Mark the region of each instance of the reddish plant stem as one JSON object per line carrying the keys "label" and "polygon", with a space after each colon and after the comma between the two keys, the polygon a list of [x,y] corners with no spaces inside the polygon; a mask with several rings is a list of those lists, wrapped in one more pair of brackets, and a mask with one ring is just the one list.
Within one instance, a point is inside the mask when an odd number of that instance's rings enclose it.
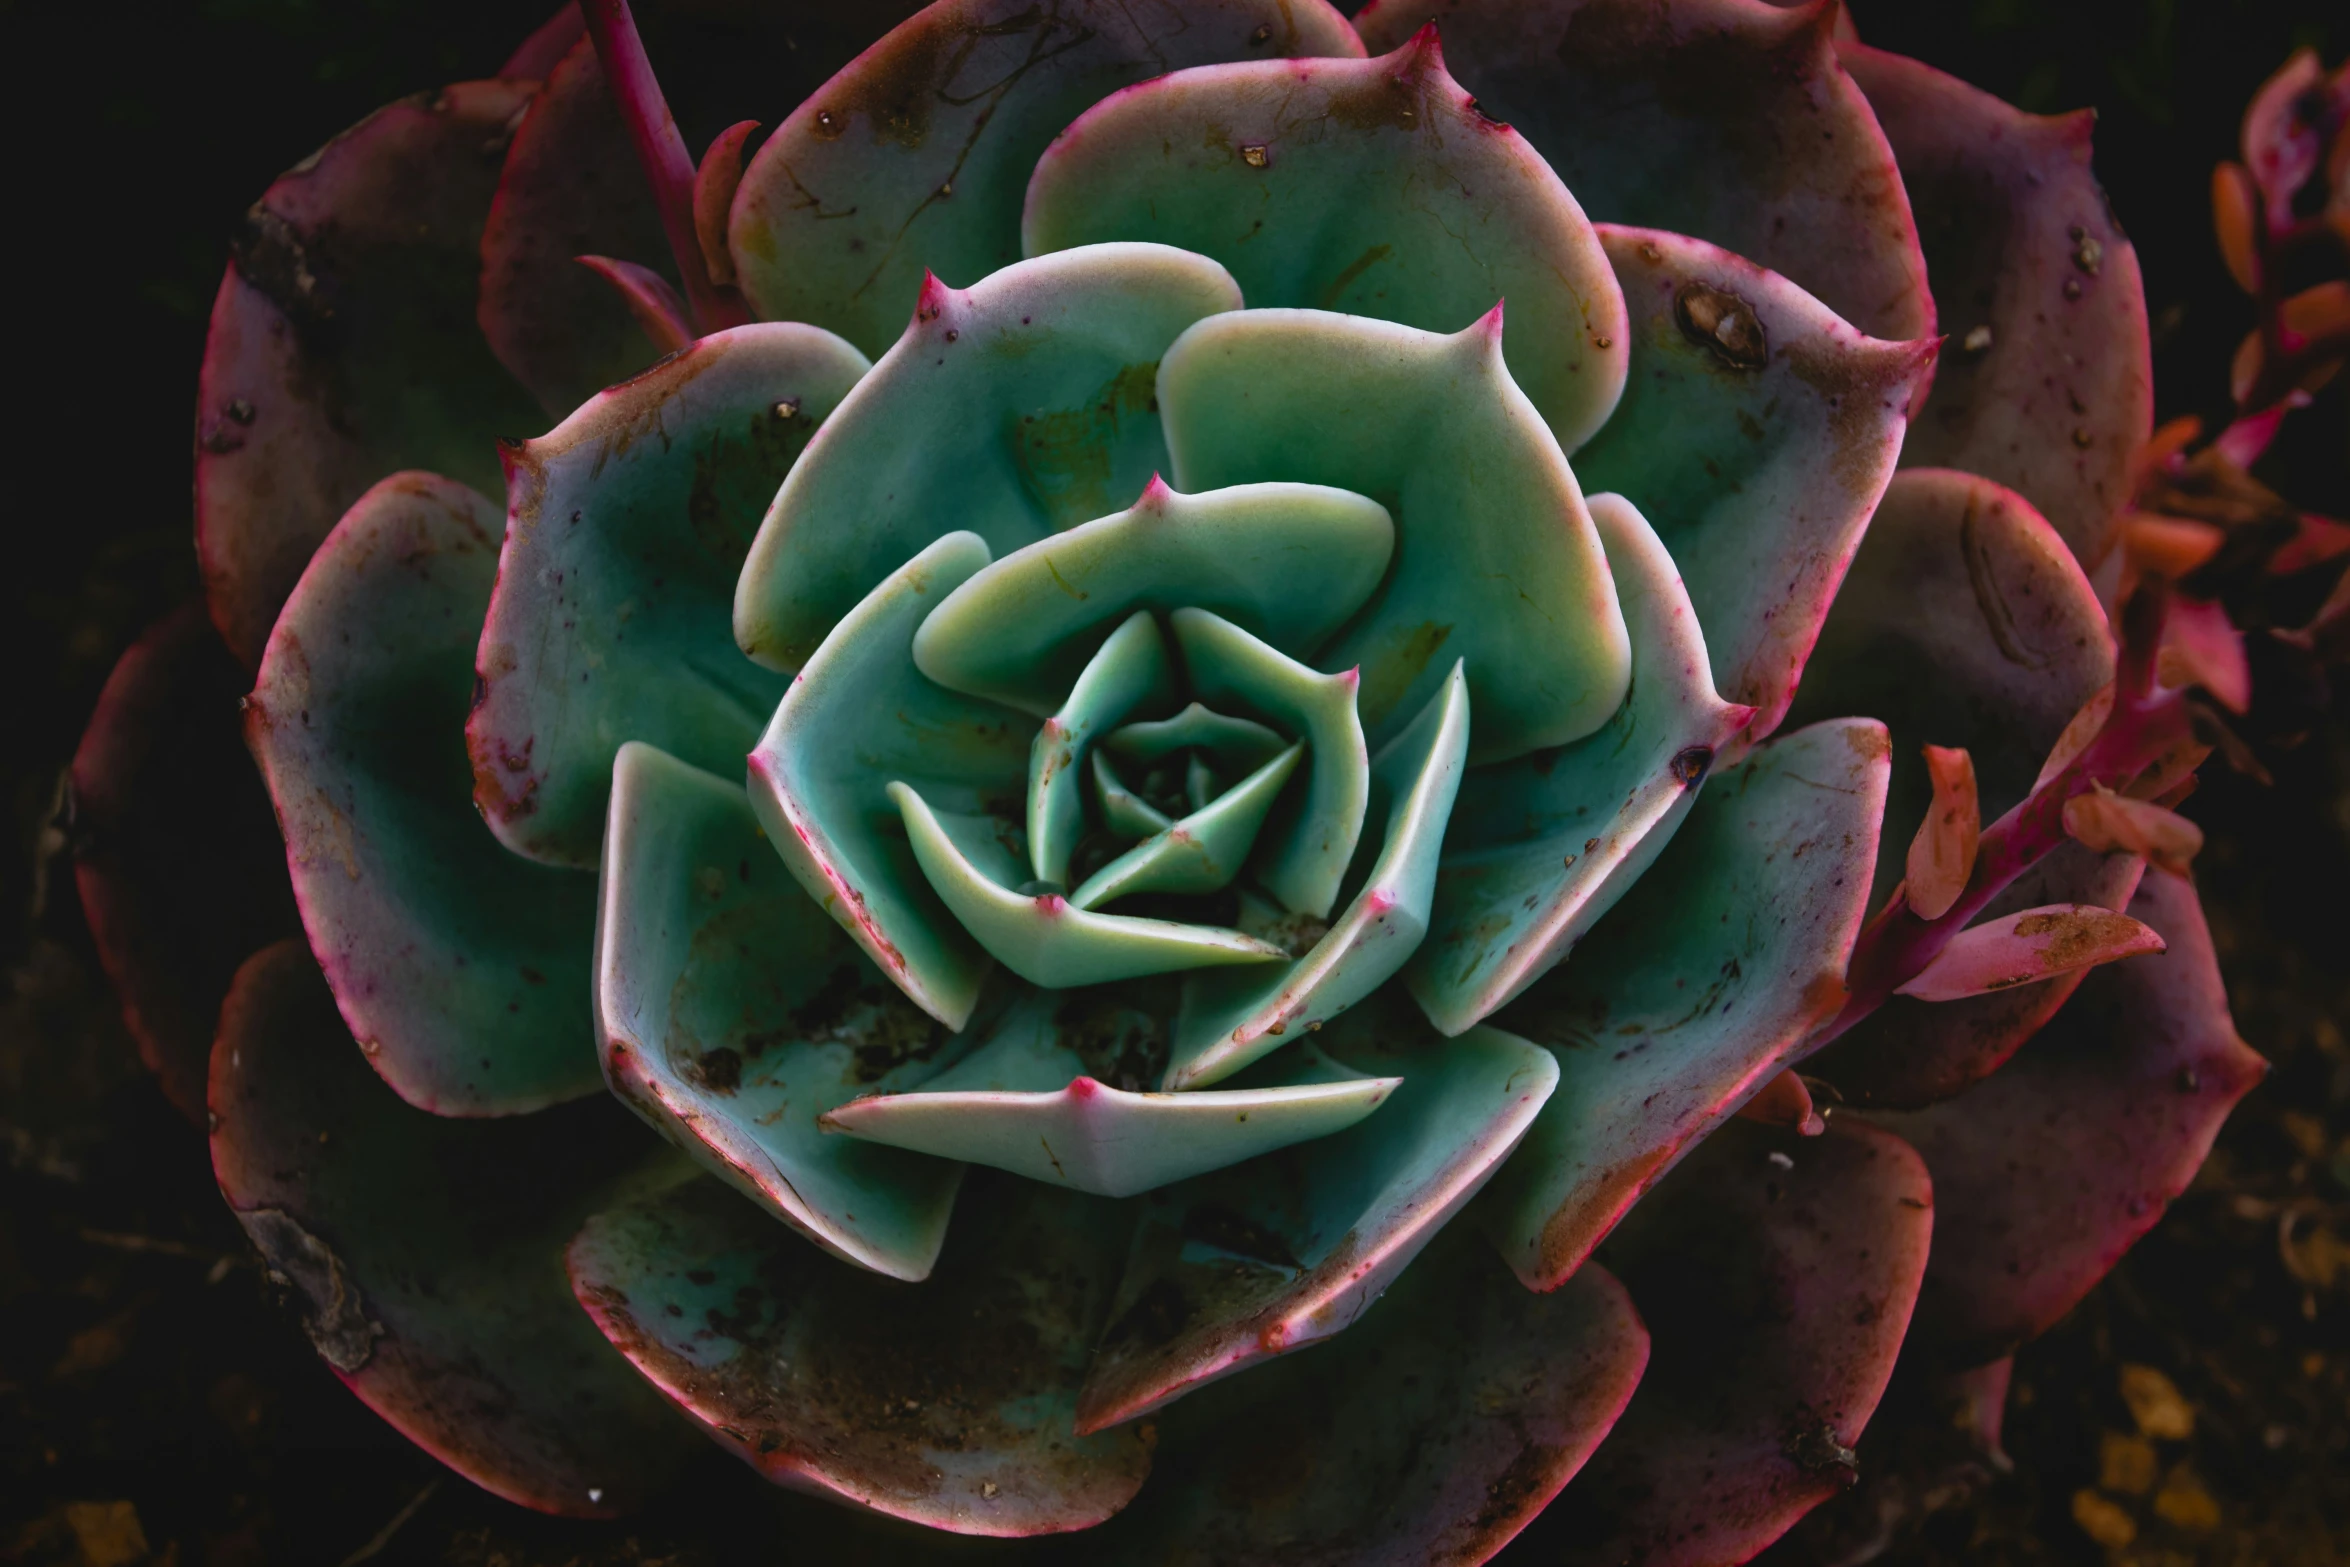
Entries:
{"label": "reddish plant stem", "polygon": [[694,164],[663,95],[626,0],[581,0],[581,10],[615,104],[620,112],[655,199],[665,233],[679,271],[696,332],[705,334],[752,320],[739,292],[714,283],[701,248],[693,212]]}

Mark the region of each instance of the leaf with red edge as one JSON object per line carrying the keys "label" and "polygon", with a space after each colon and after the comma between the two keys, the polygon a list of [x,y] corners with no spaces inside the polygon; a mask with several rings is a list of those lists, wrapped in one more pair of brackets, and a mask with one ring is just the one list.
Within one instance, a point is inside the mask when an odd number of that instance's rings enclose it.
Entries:
{"label": "leaf with red edge", "polygon": [[1937,1195],[1936,1235],[1911,1341],[1920,1357],[1958,1366],[1992,1360],[2043,1332],[2084,1296],[2192,1180],[2229,1110],[2265,1073],[2267,1064],[2236,1035],[2207,927],[2192,886],[2180,878],[2146,877],[2129,910],[2168,941],[2168,951],[2094,972],[2027,1052],[1966,1093],[1920,1112],[1871,1114],[1917,1147],[1932,1173]]}
{"label": "leaf with red edge", "polygon": [[2091,169],[2089,110],[2056,117],[2031,116],[1917,61],[1856,44],[1840,50],[1898,155],[1950,346],[1902,455],[1904,466],[1966,469],[2021,491],[2045,514],[2085,566],[2096,566],[2110,549],[2130,487],[2132,458],[2152,428],[2153,388],[2144,290],[2135,251],[2114,221]]}
{"label": "leaf with red edge", "polygon": [[2130,917],[2091,905],[2065,904],[2029,909],[1978,924],[1959,933],[1916,975],[1898,987],[1898,993],[1929,1002],[1955,1001],[2163,949],[2159,935]]}
{"label": "leaf with red edge", "polygon": [[585,36],[584,20],[577,3],[565,3],[527,37],[501,67],[498,74],[501,78],[542,82],[557,66],[566,53]]}
{"label": "leaf with red edge", "polygon": [[1855,1447],[1887,1387],[1928,1259],[1934,1199],[1924,1162],[1896,1136],[1841,1119],[1817,1139],[1736,1123],[1717,1132],[1637,1208],[1600,1254],[1631,1292],[1652,1334],[1651,1368],[1605,1446],[1502,1563],[1517,1561],[1620,1567],[1725,1567],[1747,1561],[1808,1511],[1852,1484]]}
{"label": "leaf with red edge", "polygon": [[258,952],[236,976],[211,1064],[212,1159],[223,1193],[269,1267],[298,1297],[315,1347],[350,1389],[412,1441],[493,1494],[540,1511],[604,1518],[640,1507],[700,1445],[604,1343],[570,1298],[562,1246],[586,1216],[648,1181],[675,1180],[681,1162],[616,1106],[601,1100],[516,1122],[444,1121],[404,1105],[368,1071],[308,953],[292,939]]}
{"label": "leaf with red edge", "polygon": [[272,184],[248,214],[213,307],[199,387],[196,438],[196,545],[214,622],[241,662],[255,664],[276,614],[317,544],[369,484],[396,468],[431,467],[483,489],[496,487],[495,437],[534,423],[532,403],[484,347],[474,323],[477,237],[490,206],[499,150],[531,96],[528,83],[471,82],[393,103],[352,128]]}

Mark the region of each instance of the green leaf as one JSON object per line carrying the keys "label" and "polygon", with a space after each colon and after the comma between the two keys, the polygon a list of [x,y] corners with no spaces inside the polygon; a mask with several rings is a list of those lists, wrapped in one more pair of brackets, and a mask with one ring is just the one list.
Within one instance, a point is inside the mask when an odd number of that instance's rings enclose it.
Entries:
{"label": "green leaf", "polygon": [[1306,750],[1300,741],[1161,832],[1104,865],[1068,896],[1073,907],[1089,910],[1123,897],[1146,893],[1202,894],[1221,890],[1238,876],[1266,817]]}
{"label": "green leaf", "polygon": [[[1045,721],[1032,744],[1026,808],[1029,862],[1036,879],[1066,890],[1070,859],[1085,826],[1078,762],[1088,752],[1097,731],[1116,724],[1136,707],[1164,707],[1174,698],[1175,678],[1162,631],[1147,611],[1136,611],[1092,654],[1059,711]],[[913,648],[918,668],[921,664],[922,639],[918,630]],[[922,625],[935,625],[939,613],[934,610]]]}

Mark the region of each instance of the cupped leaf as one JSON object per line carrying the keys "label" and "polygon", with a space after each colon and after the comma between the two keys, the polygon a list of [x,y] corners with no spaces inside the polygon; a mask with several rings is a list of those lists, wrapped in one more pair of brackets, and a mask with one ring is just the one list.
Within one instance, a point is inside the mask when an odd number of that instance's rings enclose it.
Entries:
{"label": "cupped leaf", "polygon": [[212,1161],[223,1192],[271,1272],[294,1290],[316,1349],[358,1397],[418,1445],[483,1488],[526,1507],[579,1516],[610,1516],[640,1507],[701,1445],[616,1358],[578,1310],[564,1279],[563,1245],[589,1213],[634,1191],[681,1175],[680,1162],[615,1107],[601,1100],[520,1120],[470,1123],[435,1118],[403,1104],[368,1072],[310,955],[291,939],[259,951],[240,971],[224,1008],[211,1071]]}
{"label": "cupped leaf", "polygon": [[1124,86],[1183,67],[1241,59],[1361,54],[1361,43],[1341,14],[1322,0],[1180,0],[1140,9],[1114,0],[1067,0],[1045,9],[1017,0],[941,0],[898,26],[814,93],[780,99],[797,105],[750,162],[734,200],[728,240],[743,290],[762,318],[812,321],[877,354],[889,344],[920,293],[926,269],[960,280],[977,279],[1019,260],[1021,195],[1046,145],[1085,109]]}
{"label": "cupped leaf", "polygon": [[1465,661],[1477,725],[1472,760],[1498,761],[1594,731],[1623,700],[1630,663],[1624,628],[1602,549],[1558,441],[1503,365],[1500,307],[1450,337],[1381,321],[1309,310],[1254,310],[1201,320],[1168,349],[1157,388],[1178,484],[1198,489],[1282,479],[1331,485],[1379,500],[1396,521],[1396,560],[1378,594],[1318,661],[1326,669],[1359,665],[1363,723],[1376,744],[1392,739],[1438,692],[1454,659]]}
{"label": "cupped leaf", "polygon": [[1089,910],[1128,896],[1146,893],[1203,894],[1222,890],[1237,878],[1266,816],[1304,755],[1304,743],[1299,741],[1192,812],[1104,865],[1068,896],[1073,907]]}
{"label": "cupped leaf", "polygon": [[1385,319],[1436,332],[1458,331],[1505,297],[1510,306],[1504,353],[1513,377],[1569,452],[1601,427],[1624,386],[1626,342],[1623,300],[1590,225],[1569,189],[1519,134],[1487,116],[1445,70],[1433,27],[1376,60],[1243,61],[1175,73],[1125,90],[1090,108],[1046,149],[1029,182],[1022,238],[1030,255],[1105,240],[1156,240],[1213,257],[1230,269],[1252,306],[1316,308]]}
{"label": "cupped leaf", "polygon": [[1186,989],[1165,1085],[1169,1090],[1198,1088],[1227,1076],[1280,1046],[1286,1036],[1311,1032],[1378,988],[1410,958],[1427,928],[1438,855],[1461,781],[1471,724],[1465,675],[1457,661],[1446,684],[1414,723],[1385,748],[1370,765],[1371,795],[1386,807],[1384,832],[1368,875],[1339,918],[1300,958],[1275,971],[1194,976]]}
{"label": "cupped leaf", "polygon": [[[1175,675],[1163,632],[1148,611],[1135,611],[1092,653],[1054,716],[1047,719],[1032,742],[1026,806],[1029,866],[1038,880],[1066,890],[1071,857],[1084,830],[1080,765],[1098,734],[1140,707],[1163,707],[1173,700]],[[922,634],[917,630],[914,648],[917,667],[921,666]],[[922,624],[932,625],[938,617],[935,610]]]}
{"label": "cupped leaf", "polygon": [[1792,279],[1864,331],[1892,340],[1926,336],[1934,327],[1933,303],[1900,169],[1861,92],[1838,64],[1831,36],[1840,5],[1824,0],[1782,8],[1752,0],[1373,0],[1356,19],[1372,50],[1392,49],[1430,21],[1441,23],[1447,60],[1483,111],[1516,127],[1596,219],[1698,235]]}
{"label": "cupped leaf", "polygon": [[1105,828],[1113,834],[1126,839],[1149,837],[1172,826],[1172,819],[1127,786],[1102,750],[1094,750],[1090,757],[1095,797]]}
{"label": "cupped leaf", "polygon": [[909,658],[916,627],[944,596],[988,562],[988,548],[973,534],[957,532],[940,537],[885,580],[843,620],[792,683],[748,760],[748,794],[762,826],[796,878],[895,984],[926,1012],[958,1031],[968,1021],[990,959],[939,898],[899,828],[889,786],[910,778],[948,810],[976,813],[998,805],[1000,820],[1014,819],[1027,769],[1031,721],[1008,709],[946,691],[921,675]]}
{"label": "cupped leaf", "polygon": [[1810,1510],[1852,1484],[1855,1447],[1886,1389],[1927,1263],[1934,1195],[1924,1162],[1896,1136],[1841,1119],[1817,1139],[1739,1123],[1718,1130],[1630,1215],[1600,1253],[1631,1293],[1653,1338],[1649,1371],[1605,1446],[1523,1539],[1524,1559],[1596,1567],[1713,1567],[1747,1561]]}
{"label": "cupped leaf", "polygon": [[1506,1159],[1558,1081],[1552,1057],[1524,1040],[1485,1028],[1442,1042],[1409,1009],[1359,1006],[1314,1037],[1331,1052],[1297,1050],[1265,1063],[1246,1081],[1298,1085],[1367,1073],[1404,1078],[1378,1113],[1354,1129],[1153,1192],[1143,1201],[1141,1223],[1077,1406],[1079,1429],[1092,1432],[1131,1420],[1201,1385],[1340,1332],[1355,1321]]}
{"label": "cupped leaf", "polygon": [[928,1077],[963,1044],[887,982],[780,864],[740,787],[634,741],[616,759],[596,940],[595,1008],[607,1080],[620,1098],[675,1144],[829,1252],[893,1278],[921,1280],[937,1258],[962,1172],[960,1166],[830,1136],[819,1125],[823,1112],[862,1093],[911,1087]]}
{"label": "cupped leaf", "polygon": [[485,491],[497,488],[495,436],[531,428],[539,417],[531,399],[490,354],[474,324],[476,246],[496,181],[495,154],[531,97],[530,83],[491,81],[460,84],[388,105],[276,181],[251,209],[214,303],[197,399],[196,544],[214,623],[242,663],[257,665],[274,619],[320,541],[369,485],[396,468],[434,468]]}
{"label": "cupped leaf", "polygon": [[502,843],[546,864],[595,867],[617,747],[631,738],[656,745],[701,768],[731,774],[772,712],[786,681],[743,658],[726,630],[734,583],[758,522],[808,438],[868,367],[862,355],[834,336],[799,324],[757,324],[711,334],[631,380],[597,395],[548,434],[507,448],[509,520],[496,588],[480,635],[476,702],[465,732],[475,771],[475,803]]}
{"label": "cupped leaf", "polygon": [[999,556],[1116,509],[1168,466],[1166,442],[1153,412],[1156,367],[1178,334],[1204,316],[1238,309],[1242,299],[1227,273],[1210,260],[1159,246],[1107,244],[1019,263],[960,291],[929,281],[904,332],[818,434],[774,501],[748,556],[734,603],[734,633],[742,649],[771,668],[792,669],[805,662],[834,623],[889,573],[952,525],[975,533]]}
{"label": "cupped leaf", "polygon": [[1147,763],[1187,750],[1201,750],[1221,765],[1233,771],[1247,771],[1263,764],[1283,749],[1281,734],[1265,725],[1212,710],[1195,701],[1169,719],[1140,721],[1121,726],[1104,740],[1105,750],[1122,760]]}
{"label": "cupped leaf", "polygon": [[1933,342],[1883,342],[1859,333],[1790,281],[1703,241],[1663,232],[1602,226],[1601,237],[1623,287],[1631,320],[1632,368],[1623,405],[1575,462],[1588,485],[1621,491],[1649,518],[1678,565],[1704,631],[1715,685],[1731,700],[1755,706],[1754,738],[1772,733],[1786,713],[1817,635],[1901,452],[1907,410],[1935,359]]}
{"label": "cupped leaf", "polygon": [[428,473],[396,474],[367,491],[318,550],[271,634],[245,715],[246,735],[274,801],[302,921],[348,1025],[379,1072],[409,1103],[446,1115],[520,1114],[599,1088],[587,995],[595,878],[508,855],[472,810],[460,731],[473,686],[472,652],[495,575],[502,519],[496,506],[464,486]]}
{"label": "cupped leaf", "polygon": [[2047,117],[2028,114],[1918,61],[1848,42],[1838,49],[1897,153],[1950,347],[1903,451],[1903,465],[1965,469],[2020,491],[2042,511],[2085,566],[2095,566],[2112,546],[2130,490],[2132,457],[2152,430],[2153,384],[2145,293],[2134,249],[2115,221],[2091,168],[2092,111]]}
{"label": "cupped leaf", "polygon": [[1888,769],[1886,733],[1870,720],[1811,725],[1765,744],[1713,780],[1663,854],[1573,955],[1496,1016],[1496,1022],[1548,1048],[1558,1063],[1562,1085],[1481,1206],[1480,1220],[1528,1287],[1550,1289],[1569,1276],[1670,1166],[1776,1075],[1816,1025],[1843,1003],[1845,968],[1862,919],[1868,866],[1875,857]]}
{"label": "cupped leaf", "polygon": [[599,1214],[572,1241],[568,1263],[577,1296],[608,1340],[713,1437],[770,1478],[881,1514],[967,1535],[1029,1535],[1090,1527],[1131,1499],[1150,1468],[1150,1439],[1134,1429],[1079,1436],[1070,1427],[1085,1356],[1106,1317],[1123,1231],[1121,1207],[1034,1183],[975,1175],[964,1197],[964,1214],[931,1280],[917,1288],[838,1266],[713,1180]]}
{"label": "cupped leaf", "polygon": [[1590,502],[1623,610],[1633,655],[1629,696],[1602,729],[1578,742],[1469,772],[1437,872],[1428,939],[1413,956],[1406,983],[1438,1030],[1454,1034],[1486,1016],[1557,963],[1635,882],[1678,829],[1718,753],[1735,741],[1754,710],[1720,700],[1710,677],[1704,634],[1672,558],[1638,510],[1621,496],[1601,494]]}

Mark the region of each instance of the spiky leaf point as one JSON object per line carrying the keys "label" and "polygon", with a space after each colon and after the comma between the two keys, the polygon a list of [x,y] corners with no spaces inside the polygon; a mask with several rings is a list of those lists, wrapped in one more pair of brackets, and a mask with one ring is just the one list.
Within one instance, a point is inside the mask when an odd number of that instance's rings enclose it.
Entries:
{"label": "spiky leaf point", "polygon": [[595,878],[510,856],[473,812],[459,735],[473,686],[472,649],[492,588],[503,521],[498,508],[466,487],[428,473],[394,474],[366,492],[319,549],[272,632],[245,716],[247,738],[275,803],[301,919],[349,1025],[381,1075],[412,1104],[446,1115],[514,1115],[595,1091],[600,1086],[586,1004]]}
{"label": "spiky leaf point", "polygon": [[1223,890],[1238,877],[1267,815],[1305,753],[1305,744],[1299,741],[1179,820],[1110,861],[1068,895],[1073,907],[1090,910],[1127,896],[1151,893],[1199,895]]}
{"label": "spiky leaf point", "polygon": [[[1162,709],[1173,701],[1175,674],[1163,632],[1147,610],[1130,615],[1088,659],[1060,707],[1038,731],[1032,744],[1026,803],[1029,867],[1036,879],[1066,890],[1071,859],[1085,826],[1079,764],[1098,736],[1137,708]],[[922,663],[922,634],[918,629],[913,649],[918,669]],[[939,614],[934,610],[922,625],[935,625]]]}
{"label": "spiky leaf point", "polygon": [[1486,116],[1447,73],[1432,26],[1377,60],[1247,61],[1180,72],[1124,90],[1087,110],[1043,154],[1028,185],[1022,237],[1029,255],[1107,239],[1154,240],[1211,256],[1232,271],[1252,307],[1316,307],[1450,333],[1477,319],[1499,298],[1510,302],[1504,350],[1512,375],[1570,453],[1604,423],[1623,388],[1627,345],[1622,295],[1576,199],[1518,133]]}
{"label": "spiky leaf point", "polygon": [[1876,855],[1887,771],[1887,734],[1873,721],[1847,720],[1813,725],[1767,743],[1713,780],[1664,854],[1567,961],[1497,1015],[1494,1021],[1549,1048],[1560,1065],[1561,1085],[1477,1215],[1528,1287],[1550,1289],[1569,1276],[1666,1170],[1786,1066],[1808,1032],[1844,1001],[1843,975],[1862,920],[1867,868]]}

